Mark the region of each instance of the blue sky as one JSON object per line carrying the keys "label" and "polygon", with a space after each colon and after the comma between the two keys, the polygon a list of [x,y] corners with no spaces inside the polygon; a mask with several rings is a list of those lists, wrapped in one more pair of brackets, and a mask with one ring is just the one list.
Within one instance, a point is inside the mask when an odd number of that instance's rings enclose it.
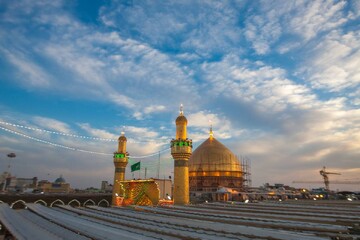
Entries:
{"label": "blue sky", "polygon": [[[215,137],[227,146],[237,155],[251,159],[252,185],[257,186],[267,182],[291,184],[293,180],[322,180],[319,171],[324,165],[331,171],[341,172],[342,176],[331,176],[330,179],[342,180],[347,179],[359,180],[360,172],[360,5],[359,1],[114,1],[42,1],[0,1],[0,127],[28,136],[24,136],[0,129],[0,169],[6,171],[8,164],[7,153],[14,152],[18,155],[11,163],[11,172],[18,176],[53,180],[61,174],[74,187],[99,187],[102,180],[112,181],[114,169],[111,154],[117,147],[117,142],[100,140],[95,138],[117,139],[123,129],[129,139],[128,150],[133,157],[152,154],[169,147],[169,142],[175,135],[174,121],[178,113],[180,103],[184,104],[184,110],[189,122],[188,135],[198,145],[208,137],[209,119],[212,123]],[[168,150],[161,153],[160,177],[172,175],[172,161]],[[148,168],[148,177],[156,176],[158,156],[142,158],[143,166]],[[360,190],[357,186],[336,185],[332,188]],[[63,147],[95,152],[90,153],[67,149]],[[84,136],[89,138],[73,137],[59,133]]]}

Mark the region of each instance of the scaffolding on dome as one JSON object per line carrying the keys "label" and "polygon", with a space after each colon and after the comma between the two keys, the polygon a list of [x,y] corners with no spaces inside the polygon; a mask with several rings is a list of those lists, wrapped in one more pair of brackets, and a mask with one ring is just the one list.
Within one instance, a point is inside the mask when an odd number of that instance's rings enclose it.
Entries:
{"label": "scaffolding on dome", "polygon": [[241,157],[241,164],[243,175],[243,187],[245,191],[247,191],[252,187],[251,172],[251,160],[249,158],[245,157]]}

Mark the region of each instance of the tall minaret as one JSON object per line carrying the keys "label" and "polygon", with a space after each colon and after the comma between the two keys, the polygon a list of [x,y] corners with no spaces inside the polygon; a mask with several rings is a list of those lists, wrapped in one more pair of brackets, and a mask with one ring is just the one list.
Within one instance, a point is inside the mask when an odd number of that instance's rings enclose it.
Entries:
{"label": "tall minaret", "polygon": [[126,151],[126,146],[127,140],[125,136],[124,137],[124,132],[122,132],[121,135],[118,140],[118,151],[114,153],[113,162],[114,160],[115,169],[114,180],[112,196],[112,205],[117,205],[116,202],[116,198],[118,195],[120,191],[120,186],[118,182],[123,181],[124,181],[125,177],[125,169],[128,163],[128,155],[129,155]]}
{"label": "tall minaret", "polygon": [[173,199],[175,205],[184,205],[189,204],[189,180],[188,161],[192,153],[192,140],[187,138],[187,120],[183,113],[183,107],[181,104],[180,109],[180,113],[175,122],[176,124],[176,138],[171,140],[171,153],[173,157],[174,161],[174,178]]}

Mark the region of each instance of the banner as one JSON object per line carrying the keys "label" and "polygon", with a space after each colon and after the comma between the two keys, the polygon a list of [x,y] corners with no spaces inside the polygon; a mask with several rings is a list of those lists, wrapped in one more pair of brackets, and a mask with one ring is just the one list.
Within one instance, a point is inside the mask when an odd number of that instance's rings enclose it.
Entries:
{"label": "banner", "polygon": [[131,166],[131,172],[137,171],[140,170],[140,163],[142,162],[138,162],[132,165]]}

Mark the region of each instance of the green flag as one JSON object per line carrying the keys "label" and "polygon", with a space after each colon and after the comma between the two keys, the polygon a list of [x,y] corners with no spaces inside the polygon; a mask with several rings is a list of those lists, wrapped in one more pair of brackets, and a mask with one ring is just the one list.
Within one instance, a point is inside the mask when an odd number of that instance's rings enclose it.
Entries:
{"label": "green flag", "polygon": [[140,170],[140,163],[142,162],[138,162],[132,165],[131,166],[131,172],[137,171]]}

